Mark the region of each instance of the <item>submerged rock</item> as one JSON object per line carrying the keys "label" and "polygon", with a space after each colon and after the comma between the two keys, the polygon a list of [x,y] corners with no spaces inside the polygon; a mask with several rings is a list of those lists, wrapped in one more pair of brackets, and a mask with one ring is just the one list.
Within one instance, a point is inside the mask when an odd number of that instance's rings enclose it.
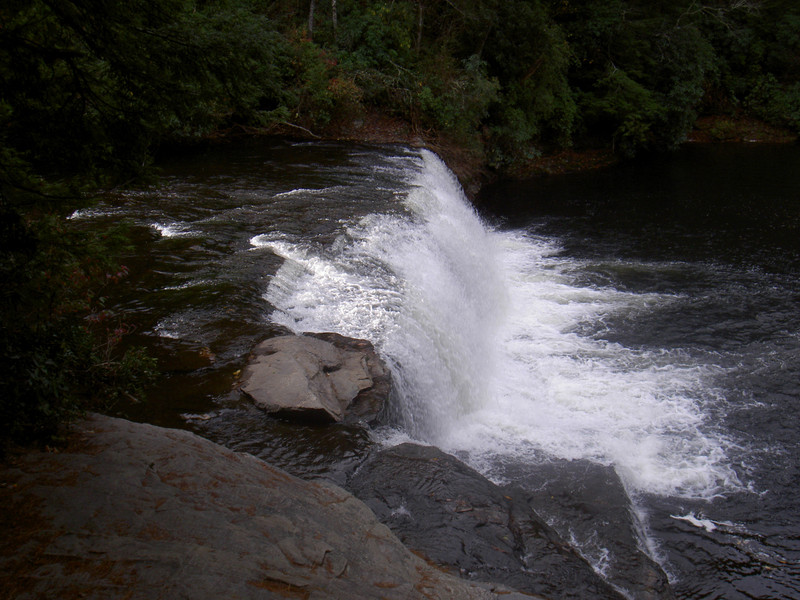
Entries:
{"label": "submerged rock", "polygon": [[141,344],[147,348],[148,355],[156,359],[159,370],[166,372],[188,372],[210,367],[216,362],[216,357],[208,346],[187,341],[155,336],[139,336],[138,340],[141,340]]}
{"label": "submerged rock", "polygon": [[521,591],[557,598],[585,598],[622,600],[623,596],[593,571],[592,567],[531,509],[525,493],[518,489],[499,487],[455,458],[433,447],[403,444],[378,453],[361,466],[348,483],[348,488],[371,508],[379,518],[410,548],[436,564],[448,566],[455,572],[469,579],[500,582]]}
{"label": "submerged rock", "polygon": [[390,392],[391,380],[389,372],[369,341],[349,338],[333,333],[279,336],[269,339],[256,346],[242,376],[241,391],[253,400],[256,405],[268,412],[291,417],[326,422],[375,422]]}
{"label": "submerged rock", "polygon": [[426,598],[434,600],[522,599],[523,595],[500,586],[475,584],[450,576],[411,553],[361,502],[342,489],[327,483],[304,482],[249,455],[232,452],[190,433],[94,415],[79,427],[70,446],[60,453],[31,452],[0,468],[0,596],[22,600],[29,598],[163,599],[186,598],[197,600],[226,598],[391,599]]}

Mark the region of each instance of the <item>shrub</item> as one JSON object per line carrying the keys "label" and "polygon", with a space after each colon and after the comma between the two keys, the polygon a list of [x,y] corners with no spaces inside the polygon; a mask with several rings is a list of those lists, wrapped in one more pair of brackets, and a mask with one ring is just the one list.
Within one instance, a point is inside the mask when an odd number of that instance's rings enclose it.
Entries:
{"label": "shrub", "polygon": [[17,442],[46,441],[58,431],[59,426],[89,409],[107,406],[125,394],[139,394],[154,376],[154,361],[140,350],[119,351],[119,342],[130,329],[120,317],[103,310],[103,291],[127,275],[125,267],[114,267],[114,258],[121,249],[124,238],[118,230],[101,234],[77,230],[56,213],[26,219],[0,201],[4,226],[0,232],[0,275],[4,283],[0,303],[0,440]]}
{"label": "shrub", "polygon": [[781,127],[787,127],[800,134],[800,83],[796,82],[792,84],[780,84],[773,74],[768,74],[759,78],[752,90],[745,100],[745,105],[747,109],[769,123]]}

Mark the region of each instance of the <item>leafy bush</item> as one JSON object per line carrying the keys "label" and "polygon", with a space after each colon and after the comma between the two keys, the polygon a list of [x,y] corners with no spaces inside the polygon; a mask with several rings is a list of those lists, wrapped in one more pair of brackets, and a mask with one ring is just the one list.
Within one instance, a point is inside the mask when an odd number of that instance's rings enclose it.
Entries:
{"label": "leafy bush", "polygon": [[46,439],[56,433],[59,425],[88,409],[108,406],[123,395],[140,393],[154,375],[154,361],[136,348],[121,353],[117,347],[129,328],[120,317],[103,310],[103,291],[127,275],[126,268],[114,267],[114,257],[124,245],[125,236],[119,230],[100,234],[76,230],[59,215],[49,214],[26,220],[6,206],[2,206],[4,227],[0,233],[0,275],[5,283],[0,301],[0,440],[11,440],[21,443]]}
{"label": "leafy bush", "polygon": [[488,76],[486,64],[474,55],[458,64],[453,58],[439,55],[430,59],[420,68],[422,76],[416,96],[421,120],[423,125],[447,132],[463,143],[475,144],[480,124],[487,114],[489,105],[496,100],[499,86],[496,80]]}
{"label": "leafy bush", "polygon": [[570,143],[576,113],[573,93],[568,84],[568,71],[573,59],[572,51],[559,27],[554,23],[543,2],[517,0],[499,4],[486,35],[483,52],[489,68],[489,74],[496,78],[500,86],[497,101],[491,107],[488,121],[488,153],[494,166],[504,168],[521,159],[527,159],[539,153],[540,146],[553,143],[566,145]]}
{"label": "leafy bush", "polygon": [[414,20],[414,8],[411,2],[384,2],[358,3],[352,2],[342,6],[336,45],[340,51],[342,60],[346,62],[347,68],[356,71],[373,69],[384,70],[397,65],[408,68],[414,60],[413,26]]}
{"label": "leafy bush", "polygon": [[746,107],[753,113],[773,125],[789,128],[800,134],[800,81],[790,85],[781,85],[773,74],[769,74],[759,79],[745,100]]}
{"label": "leafy bush", "polygon": [[654,128],[665,118],[665,108],[653,92],[629,77],[627,73],[617,68],[611,68],[598,82],[593,94],[584,95],[582,108],[587,118],[596,123],[607,123],[611,131],[615,149],[625,155],[633,155],[638,150],[652,144],[654,137]]}
{"label": "leafy bush", "polygon": [[296,119],[302,118],[309,125],[323,126],[328,124],[332,117],[335,105],[335,98],[330,87],[331,80],[334,76],[335,59],[328,53],[306,38],[300,37],[293,40],[291,45],[292,55],[291,63],[294,73],[292,91],[295,100],[295,104],[292,109],[292,117]]}

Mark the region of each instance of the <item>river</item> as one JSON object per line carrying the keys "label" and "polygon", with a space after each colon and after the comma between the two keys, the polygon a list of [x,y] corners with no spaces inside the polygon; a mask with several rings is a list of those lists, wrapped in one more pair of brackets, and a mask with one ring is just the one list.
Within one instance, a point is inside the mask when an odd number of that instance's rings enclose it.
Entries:
{"label": "river", "polygon": [[[220,148],[164,161],[160,185],[112,195],[71,217],[86,228],[124,219],[130,221],[137,249],[126,259],[133,275],[113,294],[113,308],[138,330],[138,339],[158,352],[204,357],[205,364],[173,366],[143,404],[116,407],[121,415],[161,425],[188,428],[232,448],[251,452],[301,476],[340,480],[370,446],[413,440],[439,445],[498,482],[510,482],[525,464],[580,457],[615,467],[644,525],[642,543],[665,569],[679,598],[800,598],[800,406],[800,148],[785,146],[689,146],[679,152],[595,172],[488,186],[473,209],[442,160],[425,150],[275,140]],[[395,387],[386,424],[370,432],[351,427],[302,427],[271,419],[246,404],[233,387],[247,352],[259,339],[286,331],[330,331],[370,339],[391,368]]]}

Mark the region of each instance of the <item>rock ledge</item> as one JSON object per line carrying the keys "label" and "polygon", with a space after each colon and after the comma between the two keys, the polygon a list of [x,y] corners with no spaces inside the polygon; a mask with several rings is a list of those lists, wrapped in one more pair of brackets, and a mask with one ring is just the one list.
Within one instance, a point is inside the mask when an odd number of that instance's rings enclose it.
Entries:
{"label": "rock ledge", "polygon": [[70,446],[60,453],[32,452],[0,467],[0,591],[0,597],[21,600],[32,598],[159,599],[341,598],[518,599],[529,597],[500,586],[470,583],[447,574],[409,552],[363,503],[335,485],[302,481],[247,454],[234,453],[190,433],[94,415],[78,427]]}

